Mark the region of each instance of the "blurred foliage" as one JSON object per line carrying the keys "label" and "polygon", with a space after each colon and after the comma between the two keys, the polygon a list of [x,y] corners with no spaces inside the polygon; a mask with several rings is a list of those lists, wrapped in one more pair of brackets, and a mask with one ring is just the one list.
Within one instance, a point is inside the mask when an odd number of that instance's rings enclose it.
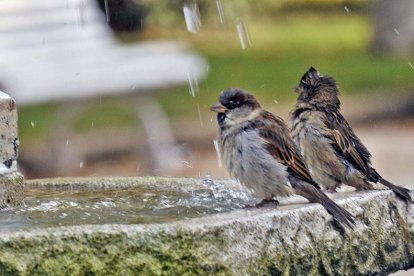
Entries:
{"label": "blurred foliage", "polygon": [[262,0],[258,1],[252,0],[161,0],[134,0],[148,8],[149,12],[147,20],[148,25],[170,26],[183,24],[182,16],[183,14],[182,7],[184,3],[197,3],[204,24],[217,24],[218,18],[217,8],[218,2],[226,12],[225,14],[227,22],[235,22],[241,16],[244,18],[260,18],[274,16],[279,13],[288,11],[309,10],[344,10],[344,6],[353,9],[365,9],[373,0],[281,0],[277,1],[273,0]]}
{"label": "blurred foliage", "polygon": [[[407,64],[414,61],[414,57],[401,57],[371,54],[367,49],[373,33],[373,26],[363,10],[353,11],[352,5],[362,7],[369,5],[370,1],[323,1],[303,1],[299,0],[285,1],[250,1],[244,0],[236,1],[222,0],[226,21],[225,25],[220,24],[215,5],[216,1],[211,0],[199,1],[210,5],[200,6],[202,26],[198,34],[192,34],[186,30],[181,7],[181,1],[166,1],[142,0],[143,4],[151,5],[146,29],[135,36],[140,40],[167,39],[187,43],[190,47],[204,56],[210,65],[205,79],[200,82],[200,92],[195,98],[190,95],[188,85],[166,89],[154,94],[171,117],[180,116],[191,118],[198,122],[198,107],[203,116],[214,116],[207,110],[217,99],[219,91],[229,87],[241,87],[255,93],[266,106],[275,104],[274,101],[292,104],[297,95],[291,92],[304,72],[312,65],[323,74],[333,75],[337,80],[343,95],[362,93],[397,93],[407,91],[413,92],[414,84],[414,70]],[[84,112],[78,114],[71,126],[76,131],[88,131],[103,127],[130,124],[136,125],[137,121],[132,107],[124,101],[98,100]],[[61,118],[56,118],[57,103],[35,107],[24,107],[19,109],[21,138],[25,141],[32,141],[41,135],[46,135],[52,124]],[[252,47],[246,50],[241,49],[235,23],[237,17],[243,18],[249,30]],[[292,6],[304,2],[314,5],[331,6],[333,10],[298,9],[294,11],[285,11]],[[206,18],[204,12],[211,9],[210,19]],[[345,3],[351,12],[346,12],[343,7]],[[32,120],[36,126],[31,126]],[[268,15],[262,16],[262,12]]]}
{"label": "blurred foliage", "polygon": [[87,106],[86,110],[75,117],[73,123],[73,127],[76,132],[81,132],[90,130],[94,128],[100,128],[110,126],[121,126],[133,124],[137,124],[137,117],[134,113],[132,109],[127,108],[123,101],[117,101],[112,99],[110,100],[104,100],[94,104]]}
{"label": "blurred foliage", "polygon": [[203,111],[207,111],[209,106],[216,101],[219,91],[229,87],[241,87],[257,94],[262,101],[268,104],[273,104],[274,100],[281,103],[293,102],[297,95],[291,91],[302,75],[311,65],[316,67],[322,74],[333,75],[337,80],[343,94],[372,93],[402,92],[413,89],[414,85],[413,71],[408,64],[409,57],[400,57],[370,54],[367,48],[372,36],[372,27],[368,18],[362,14],[342,11],[333,13],[319,12],[303,12],[250,21],[246,21],[249,29],[252,47],[246,50],[241,49],[234,24],[227,24],[221,27],[203,27],[198,34],[194,35],[181,28],[171,29],[153,28],[145,33],[152,38],[159,37],[174,39],[180,41],[186,41],[206,57],[210,65],[207,77],[200,83],[200,95],[194,98],[189,96],[188,87],[170,89],[158,97],[162,104],[171,115],[194,114],[198,103]]}
{"label": "blurred foliage", "polygon": [[18,120],[19,128],[19,135],[22,147],[24,147],[27,142],[35,140],[39,137],[43,136],[48,133],[50,126],[54,124],[56,111],[59,109],[59,105],[55,103],[48,103],[50,104],[45,104],[33,106],[25,106],[21,108],[18,108],[18,112],[19,116]]}

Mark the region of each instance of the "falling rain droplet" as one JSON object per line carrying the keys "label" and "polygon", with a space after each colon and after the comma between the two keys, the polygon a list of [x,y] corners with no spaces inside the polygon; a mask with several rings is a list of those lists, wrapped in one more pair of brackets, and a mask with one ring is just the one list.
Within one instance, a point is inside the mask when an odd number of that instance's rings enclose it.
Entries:
{"label": "falling rain droplet", "polygon": [[195,94],[199,94],[199,86],[197,78],[190,72],[188,72],[187,75],[189,83],[189,90],[190,94],[194,97],[197,95]]}
{"label": "falling rain droplet", "polygon": [[84,0],[80,1],[79,6],[79,16],[80,24],[81,28],[84,28],[85,24],[85,18],[84,5],[84,1],[82,1]]}
{"label": "falling rain droplet", "polygon": [[396,28],[395,29],[394,27],[394,31],[399,37],[400,33]]}
{"label": "falling rain droplet", "polygon": [[280,103],[276,100],[274,100],[275,105],[276,104],[278,104]]}
{"label": "falling rain droplet", "polygon": [[91,127],[94,127],[94,122],[92,120],[91,125]]}
{"label": "falling rain droplet", "polygon": [[187,167],[193,169],[191,168],[195,168],[187,161],[183,160],[182,163],[186,165]]}
{"label": "falling rain droplet", "polygon": [[34,121],[31,121],[31,126],[34,127],[35,127],[35,125]]}
{"label": "falling rain droplet", "polygon": [[345,11],[348,13],[350,12],[350,9],[346,6],[344,6]]}
{"label": "falling rain droplet", "polygon": [[197,103],[196,107],[197,106],[199,121],[201,126],[203,126],[203,122],[200,108],[200,105]]}
{"label": "falling rain droplet", "polygon": [[251,47],[251,44],[248,32],[247,27],[243,21],[239,20],[236,27],[237,27],[237,31],[241,45],[241,48],[244,50]]}
{"label": "falling rain droplet", "polygon": [[220,20],[221,25],[222,24],[226,24],[225,23],[224,11],[222,5],[221,0],[216,0],[216,4]]}
{"label": "falling rain droplet", "polygon": [[414,65],[410,62],[408,62],[408,65],[412,68],[410,69],[414,69]]}
{"label": "falling rain droplet", "polygon": [[193,1],[186,1],[183,6],[183,12],[186,24],[188,31],[192,33],[196,33],[198,32],[201,25],[199,9],[197,3]]}
{"label": "falling rain droplet", "polygon": [[79,167],[82,168],[83,168],[84,164],[84,162],[82,160],[79,164]]}
{"label": "falling rain droplet", "polygon": [[105,8],[106,20],[108,24],[110,22],[109,9],[108,4],[108,0],[104,0]]}
{"label": "falling rain droplet", "polygon": [[213,140],[214,146],[216,151],[218,163],[219,168],[222,168],[222,164],[221,155],[219,151],[219,145],[217,140]]}
{"label": "falling rain droplet", "polygon": [[69,145],[69,139],[66,140],[66,145]]}

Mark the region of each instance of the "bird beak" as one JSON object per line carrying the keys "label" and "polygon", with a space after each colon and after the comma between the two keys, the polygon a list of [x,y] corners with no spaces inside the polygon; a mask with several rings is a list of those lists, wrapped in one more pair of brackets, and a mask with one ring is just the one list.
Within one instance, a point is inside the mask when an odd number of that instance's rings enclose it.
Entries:
{"label": "bird beak", "polygon": [[210,108],[211,111],[219,113],[225,113],[228,109],[220,103],[218,103],[214,105]]}

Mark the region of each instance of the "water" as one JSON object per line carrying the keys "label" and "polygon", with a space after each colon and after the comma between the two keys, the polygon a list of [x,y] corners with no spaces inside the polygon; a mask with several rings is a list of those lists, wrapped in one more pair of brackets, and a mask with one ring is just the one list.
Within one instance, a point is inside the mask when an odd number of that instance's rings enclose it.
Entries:
{"label": "water", "polygon": [[197,78],[190,72],[188,72],[187,75],[188,80],[189,84],[189,92],[192,97],[194,97],[199,94],[199,86]]}
{"label": "water", "polygon": [[214,147],[216,152],[217,160],[219,168],[222,168],[222,163],[220,151],[219,147],[219,143],[218,140],[213,140]]}
{"label": "water", "polygon": [[241,20],[239,20],[236,26],[238,36],[240,41],[241,47],[244,50],[251,47],[251,44],[249,35],[247,27],[245,23]]}
{"label": "water", "polygon": [[189,1],[184,3],[183,8],[183,12],[187,28],[189,32],[194,33],[194,34],[198,32],[201,25],[200,14],[197,3],[193,1]]}
{"label": "water", "polygon": [[152,189],[135,188],[126,190],[110,191],[47,191],[31,190],[27,191],[23,207],[5,210],[0,212],[0,231],[10,231],[62,226],[93,224],[141,224],[169,222],[238,209],[255,202],[247,193],[234,189],[228,189],[223,185],[210,180],[204,180],[205,189],[191,189],[179,191],[175,190],[159,191]]}
{"label": "water", "polygon": [[104,4],[105,8],[106,20],[108,24],[110,21],[109,10],[108,3],[107,1],[109,0],[104,0]]}
{"label": "water", "polygon": [[216,6],[218,11],[220,22],[221,24],[225,24],[225,20],[223,7],[221,1],[222,0],[216,0]]}

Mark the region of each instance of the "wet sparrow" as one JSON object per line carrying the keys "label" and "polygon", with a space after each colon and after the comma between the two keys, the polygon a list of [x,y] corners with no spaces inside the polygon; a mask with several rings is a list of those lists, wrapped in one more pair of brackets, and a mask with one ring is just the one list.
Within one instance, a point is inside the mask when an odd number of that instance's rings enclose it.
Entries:
{"label": "wet sparrow", "polygon": [[313,181],[306,166],[291,137],[288,128],[282,119],[263,109],[254,96],[236,88],[224,91],[220,94],[219,103],[211,107],[212,111],[217,112],[217,120],[220,128],[219,141],[219,146],[222,158],[230,174],[255,195],[258,199],[262,199],[262,203],[270,201],[275,197],[284,197],[296,194],[303,196],[311,202],[322,204],[325,208],[337,221],[350,227],[355,223],[351,214],[339,206],[324,194],[317,183]]}
{"label": "wet sparrow", "polygon": [[312,67],[305,73],[296,89],[299,94],[296,105],[291,112],[289,122],[293,139],[300,150],[309,169],[313,179],[329,190],[334,191],[342,184],[352,186],[359,190],[367,190],[374,189],[370,182],[383,184],[395,192],[400,198],[412,202],[408,189],[394,185],[381,177],[371,165],[370,154],[367,149],[356,135],[346,120],[340,112],[340,102],[338,98],[339,91],[334,78],[327,76],[321,76],[317,70]]}

